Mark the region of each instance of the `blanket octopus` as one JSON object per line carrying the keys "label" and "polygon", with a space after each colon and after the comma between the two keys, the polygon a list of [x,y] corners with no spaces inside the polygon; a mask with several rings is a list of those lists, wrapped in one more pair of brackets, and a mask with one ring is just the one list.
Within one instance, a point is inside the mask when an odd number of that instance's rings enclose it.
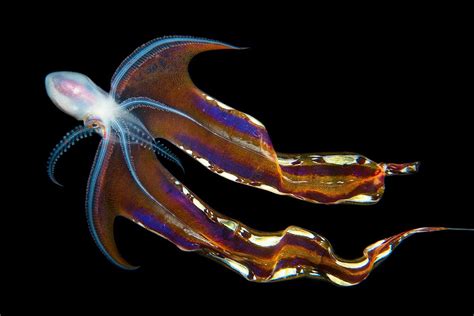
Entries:
{"label": "blanket octopus", "polygon": [[356,260],[345,260],[337,256],[325,238],[311,231],[293,225],[280,232],[264,232],[253,229],[214,210],[173,176],[157,159],[156,153],[182,166],[178,158],[158,138],[166,139],[216,174],[242,184],[314,203],[331,204],[343,203],[362,204],[376,203],[383,194],[385,176],[417,172],[418,163],[377,163],[361,155],[352,153],[312,154],[285,154],[276,152],[263,124],[251,116],[224,104],[198,89],[193,83],[188,72],[188,64],[195,55],[205,51],[238,48],[218,41],[182,36],[155,39],[140,47],[124,60],[113,76],[109,93],[105,92],[84,75],[72,72],[53,72],[45,78],[47,94],[58,108],[84,123],[67,134],[54,149],[48,162],[48,173],[53,182],[58,183],[53,174],[59,157],[77,141],[95,133],[102,137],[88,181],[86,203],[87,219],[91,234],[101,252],[114,264],[125,269],[135,269],[120,254],[114,240],[113,227],[115,217],[122,216],[168,240],[184,251],[195,251],[223,264],[251,281],[265,282],[304,277],[323,279],[341,286],[355,285],[364,280],[378,263],[390,254],[401,241],[413,234],[451,229],[442,227],[428,227],[409,230],[373,243],[364,250],[362,257]]}

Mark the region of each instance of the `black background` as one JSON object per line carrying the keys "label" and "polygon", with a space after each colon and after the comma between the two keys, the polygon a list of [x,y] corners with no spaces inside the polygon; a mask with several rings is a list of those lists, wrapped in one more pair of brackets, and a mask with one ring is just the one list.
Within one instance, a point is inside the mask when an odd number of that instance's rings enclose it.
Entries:
{"label": "black background", "polygon": [[[273,231],[296,225],[312,230],[328,238],[341,258],[357,258],[368,244],[404,230],[425,226],[474,227],[471,217],[472,162],[469,156],[472,120],[467,112],[472,103],[462,98],[462,94],[473,89],[466,82],[472,57],[463,21],[440,8],[435,12],[428,10],[392,12],[381,9],[378,13],[334,10],[330,12],[297,8],[279,13],[243,11],[237,19],[231,18],[237,7],[220,6],[221,13],[182,6],[191,18],[162,7],[133,9],[121,8],[121,12],[94,14],[89,10],[75,14],[68,8],[61,14],[38,14],[37,21],[20,34],[5,27],[11,47],[5,67],[12,70],[7,102],[3,104],[6,142],[13,152],[7,149],[1,154],[11,161],[4,169],[6,190],[3,194],[5,208],[2,212],[2,282],[5,294],[0,300],[0,312],[15,314],[30,308],[43,312],[119,307],[163,313],[165,307],[180,312],[226,313],[230,310],[244,313],[277,312],[289,306],[294,314],[306,311],[321,315],[323,310],[373,311],[382,307],[391,311],[394,305],[408,314],[415,309],[463,309],[472,312],[473,250],[474,234],[469,232],[446,232],[418,235],[406,241],[360,285],[343,289],[317,280],[304,279],[268,284],[252,284],[229,270],[199,255],[182,252],[168,242],[124,220],[117,221],[116,234],[121,251],[131,262],[142,267],[136,271],[122,271],[111,264],[100,254],[88,232],[84,209],[86,183],[99,138],[95,137],[77,144],[58,163],[57,176],[65,186],[61,189],[48,180],[45,169],[49,152],[65,133],[80,123],[58,110],[46,96],[43,80],[48,72],[66,70],[84,73],[107,91],[113,71],[130,52],[148,40],[165,35],[191,35],[219,40],[249,49],[241,51],[210,52],[195,57],[189,69],[198,87],[219,100],[257,118],[266,125],[277,152],[358,152],[376,161],[399,162],[419,160],[423,164],[418,175],[387,178],[385,194],[381,202],[373,206],[327,206],[310,204],[232,183],[211,173],[177,149],[187,171],[184,175],[169,167],[193,191],[217,210],[257,229]],[[16,23],[27,23],[20,16]]]}

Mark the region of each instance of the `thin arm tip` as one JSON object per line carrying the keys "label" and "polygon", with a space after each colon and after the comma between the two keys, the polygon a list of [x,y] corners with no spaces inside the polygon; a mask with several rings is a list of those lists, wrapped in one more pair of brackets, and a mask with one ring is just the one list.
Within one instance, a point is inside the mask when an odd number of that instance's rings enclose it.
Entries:
{"label": "thin arm tip", "polygon": [[394,175],[406,175],[416,173],[419,171],[420,165],[420,161],[415,161],[417,162],[403,163],[382,163],[380,164],[384,171],[387,176]]}

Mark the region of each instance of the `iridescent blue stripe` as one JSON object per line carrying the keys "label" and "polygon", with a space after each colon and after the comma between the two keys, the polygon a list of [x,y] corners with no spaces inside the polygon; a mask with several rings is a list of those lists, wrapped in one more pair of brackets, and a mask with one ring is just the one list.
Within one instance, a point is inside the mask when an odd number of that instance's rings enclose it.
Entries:
{"label": "iridescent blue stripe", "polygon": [[240,178],[251,179],[256,182],[264,182],[271,186],[279,186],[276,177],[269,177],[266,173],[257,171],[254,166],[248,165],[246,161],[238,161],[224,157],[212,144],[203,144],[198,140],[183,134],[179,134],[175,138],[187,148],[192,150],[197,155],[203,157],[212,164],[227,172]]}
{"label": "iridescent blue stripe", "polygon": [[[160,102],[144,97],[139,97],[135,98],[130,98],[124,101],[120,105],[121,108],[127,111],[131,111],[134,107],[143,106],[148,106],[160,110],[176,114],[188,119],[199,126],[207,130],[218,137],[230,142],[232,141],[210,127],[204,125],[184,112],[168,106]],[[230,115],[227,121],[233,121],[233,123],[232,127],[244,133],[252,135],[254,137],[259,137],[271,147],[271,141],[266,131],[260,130],[249,122],[243,119],[230,114],[227,115]],[[213,106],[204,102],[206,109],[213,112],[214,117],[219,117],[219,114],[224,113],[214,106]],[[220,117],[219,121],[225,124],[226,120]],[[253,148],[247,147],[249,150],[256,151]],[[233,120],[235,118],[238,120]]]}
{"label": "iridescent blue stripe", "polygon": [[193,101],[196,103],[198,108],[218,122],[225,126],[229,127],[244,134],[248,135],[254,138],[262,139],[266,144],[271,144],[269,137],[265,130],[262,130],[262,128],[256,126],[249,121],[244,118],[228,112],[226,110],[222,109],[217,106],[209,104],[207,101],[198,96],[196,96]]}

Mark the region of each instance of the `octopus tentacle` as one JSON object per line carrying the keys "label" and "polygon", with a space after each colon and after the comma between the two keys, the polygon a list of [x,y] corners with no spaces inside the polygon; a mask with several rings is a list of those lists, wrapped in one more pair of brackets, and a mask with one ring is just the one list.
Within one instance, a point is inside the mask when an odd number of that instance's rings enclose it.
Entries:
{"label": "octopus tentacle", "polygon": [[[221,49],[239,49],[238,47],[213,40],[203,38],[188,36],[166,36],[149,41],[138,48],[121,63],[112,77],[111,84],[110,94],[119,100],[124,87],[132,72],[140,67],[155,55],[175,47],[190,45],[198,43],[212,47],[217,47]],[[155,68],[151,68],[150,71],[156,70],[157,65]]]}
{"label": "octopus tentacle", "polygon": [[[148,230],[171,241],[179,248],[186,251],[195,251],[223,264],[249,280],[257,282],[268,282],[303,277],[320,278],[342,286],[348,286],[358,284],[366,278],[377,264],[387,257],[402,240],[416,233],[447,230],[441,227],[420,228],[407,231],[379,241],[366,248],[362,257],[356,260],[344,260],[335,255],[330,243],[323,237],[313,232],[292,225],[281,232],[263,232],[251,228],[214,210],[170,174],[149,151],[126,142],[128,147],[126,156],[134,158],[128,165],[134,172],[117,172],[118,168],[127,168],[118,161],[112,161],[112,165],[103,167],[105,176],[111,172],[115,175],[119,174],[125,177],[117,183],[128,183],[130,178],[140,182],[140,187],[146,188],[146,196],[136,200],[136,193],[125,190],[120,185],[108,186],[107,195],[116,197],[120,191],[120,200],[114,200],[113,210],[120,209],[120,215],[134,222]],[[112,205],[105,205],[108,209],[112,210]]]}
{"label": "octopus tentacle", "polygon": [[390,255],[397,246],[406,238],[417,233],[449,230],[443,227],[426,227],[409,230],[401,233],[378,241],[365,248],[362,257],[354,260],[348,260],[338,257],[330,244],[324,237],[295,226],[291,226],[282,232],[269,235],[259,236],[255,233],[252,237],[263,244],[267,240],[280,240],[273,246],[269,246],[273,251],[270,259],[257,262],[252,258],[248,258],[236,256],[224,256],[218,252],[204,252],[210,256],[241,275],[250,281],[261,282],[272,282],[304,277],[322,279],[341,286],[351,286],[356,285],[365,280],[376,266]]}
{"label": "octopus tentacle", "polygon": [[112,141],[110,136],[102,139],[96,154],[87,185],[86,204],[86,216],[89,229],[94,241],[102,254],[111,262],[121,268],[131,270],[138,268],[138,267],[130,264],[121,256],[116,245],[113,230],[115,217],[120,216],[120,209],[110,208],[107,207],[108,202],[102,200],[103,198],[101,190],[103,188],[104,178],[103,170],[108,167],[112,155],[116,150],[116,142]]}
{"label": "octopus tentacle", "polygon": [[[163,206],[161,202],[152,195],[147,187],[143,184],[138,175],[135,161],[135,157],[132,153],[141,147],[137,146],[132,146],[133,143],[130,138],[130,134],[128,134],[124,131],[124,127],[118,122],[113,122],[112,127],[117,131],[117,136],[120,140],[119,142],[121,146],[123,157],[129,173],[131,176],[134,182],[146,196],[156,204],[167,210],[167,208]],[[171,215],[173,213],[168,211]]]}
{"label": "octopus tentacle", "polygon": [[164,144],[158,139],[156,139],[153,144],[154,144],[154,148],[156,153],[165,158],[176,164],[180,168],[183,173],[185,172],[184,166],[182,164],[180,160],[172,150]]}
{"label": "octopus tentacle", "polygon": [[194,56],[205,51],[225,49],[237,49],[237,47],[210,40],[182,37],[171,37],[154,40],[139,48],[123,62],[112,79],[111,93],[117,102],[140,119],[154,138],[163,138],[169,141],[217,174],[242,184],[315,203],[334,204],[340,203],[369,204],[378,202],[383,195],[385,176],[417,172],[417,163],[401,164],[387,163],[377,163],[361,155],[351,153],[343,154],[287,154],[276,152],[265,126],[258,120],[219,101],[200,90],[193,82],[189,75],[188,66]]}
{"label": "octopus tentacle", "polygon": [[380,163],[380,164],[384,171],[386,175],[408,175],[417,172],[419,168],[420,164],[419,162],[414,162],[410,163]]}
{"label": "octopus tentacle", "polygon": [[155,140],[150,134],[146,128],[142,123],[130,114],[123,118],[119,118],[117,124],[121,126],[126,129],[127,141],[131,143],[135,143],[151,150],[162,157],[174,163],[184,172],[184,167],[179,159],[166,145],[162,144],[159,140]]}
{"label": "octopus tentacle", "polygon": [[52,182],[62,187],[62,184],[57,181],[54,174],[56,165],[60,157],[72,146],[78,141],[82,139],[90,136],[94,133],[94,129],[87,128],[81,125],[75,128],[66,134],[60,142],[55,146],[50,155],[48,159],[47,165],[47,169],[48,175]]}
{"label": "octopus tentacle", "polygon": [[116,173],[116,178],[119,179],[120,170],[124,168],[118,165],[115,169],[113,164],[108,163],[118,163],[116,159],[112,160],[118,151],[116,144],[118,143],[122,153],[122,158],[120,163],[124,163],[127,167],[126,171],[130,175],[142,194],[146,195],[157,203],[144,187],[138,179],[136,175],[129,149],[130,143],[125,134],[121,126],[116,122],[112,122],[111,130],[115,130],[115,134],[107,133],[108,137],[104,138],[101,143],[97,152],[89,179],[87,191],[86,205],[88,225],[94,240],[100,250],[109,261],[121,268],[129,270],[137,269],[139,267],[129,263],[120,253],[115,242],[114,233],[114,222],[116,217],[121,215],[122,207],[109,207],[109,201],[102,200],[105,194],[103,192],[105,175],[104,170]]}
{"label": "octopus tentacle", "polygon": [[129,112],[132,112],[135,108],[140,107],[146,106],[155,110],[173,113],[179,116],[187,119],[204,128],[207,126],[201,124],[200,122],[194,119],[188,115],[184,112],[178,109],[176,109],[161,102],[145,97],[132,97],[134,98],[129,98],[124,101],[120,104],[120,108]]}

